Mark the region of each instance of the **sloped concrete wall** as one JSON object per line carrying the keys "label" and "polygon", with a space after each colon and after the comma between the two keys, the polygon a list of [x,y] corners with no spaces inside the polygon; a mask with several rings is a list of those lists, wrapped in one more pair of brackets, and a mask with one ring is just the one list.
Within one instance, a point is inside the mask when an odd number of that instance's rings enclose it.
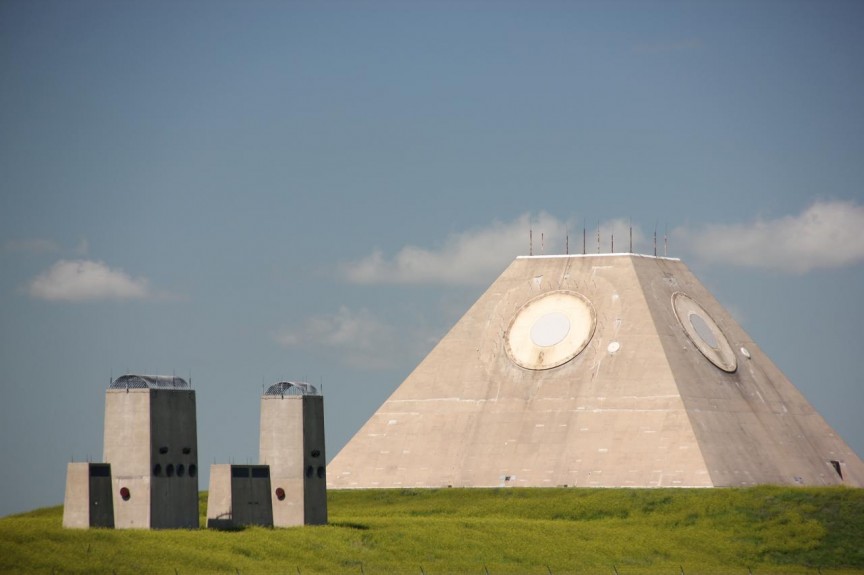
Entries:
{"label": "sloped concrete wall", "polygon": [[[711,486],[711,482],[629,256],[520,258],[514,261],[332,461],[329,470],[330,488],[480,486]],[[592,339],[580,354],[562,366],[544,370],[525,369],[512,362],[505,351],[505,334],[515,314],[531,299],[556,290],[573,291],[589,299],[596,313],[596,326]]]}
{"label": "sloped concrete wall", "polygon": [[[666,355],[670,360],[675,379],[714,484],[720,486],[735,486],[759,484],[818,485],[864,485],[861,460],[836,434],[803,396],[723,307],[682,262],[661,260],[636,260],[636,269]],[[698,302],[722,330],[737,358],[737,369],[730,373],[719,369],[704,357],[682,329],[669,304],[673,293],[685,293]],[[848,466],[842,479],[831,464],[832,459]]]}
{"label": "sloped concrete wall", "polygon": [[[680,260],[625,254],[523,257],[514,261],[373,415],[328,466],[329,488],[481,486],[723,486],[774,483],[794,485],[863,484],[862,463]],[[547,366],[544,359],[514,361],[510,329],[527,307],[555,292],[574,292],[592,304],[596,322],[590,342],[571,361],[542,370],[522,366]],[[685,319],[678,319],[672,297],[678,292],[691,303],[682,310]],[[544,347],[535,341],[519,350],[542,354]],[[525,327],[519,337],[533,337]]]}

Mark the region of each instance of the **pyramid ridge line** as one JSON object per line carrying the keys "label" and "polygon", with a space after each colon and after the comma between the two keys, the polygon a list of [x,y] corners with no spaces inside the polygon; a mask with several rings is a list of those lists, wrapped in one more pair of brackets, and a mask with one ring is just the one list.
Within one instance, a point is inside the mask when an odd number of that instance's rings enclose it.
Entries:
{"label": "pyramid ridge line", "polygon": [[681,259],[667,256],[655,256],[647,254],[643,254],[624,252],[618,252],[615,253],[581,254],[555,254],[533,255],[521,255],[516,257],[517,260],[522,259],[546,259],[569,258],[583,258],[606,257],[634,257],[670,261],[681,261]]}

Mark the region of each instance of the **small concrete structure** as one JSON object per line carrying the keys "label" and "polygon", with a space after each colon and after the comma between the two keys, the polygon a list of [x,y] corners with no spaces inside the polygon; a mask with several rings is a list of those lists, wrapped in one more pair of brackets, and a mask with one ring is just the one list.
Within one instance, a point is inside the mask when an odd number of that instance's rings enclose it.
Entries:
{"label": "small concrete structure", "polygon": [[[195,393],[184,379],[171,376],[124,375],[113,381],[106,393],[104,434],[104,464],[71,463],[68,468],[63,524],[67,527],[168,528],[197,528],[199,523],[198,498],[198,458]],[[327,523],[326,479],[323,398],[315,387],[305,383],[281,382],[271,386],[263,395],[261,404],[260,465],[212,465],[208,509],[208,528],[235,529],[250,525],[286,527],[298,525]]]}
{"label": "small concrete structure", "polygon": [[67,476],[62,525],[67,528],[87,529],[93,527],[114,528],[114,520],[110,464],[97,463],[73,462],[68,464],[67,471]]}
{"label": "small concrete structure", "polygon": [[152,376],[124,375],[113,381],[106,393],[104,437],[104,460],[111,464],[114,502],[116,528],[197,528],[199,524],[198,503],[198,460],[195,393],[184,379],[171,376]]}
{"label": "small concrete structure", "polygon": [[226,529],[237,529],[252,525],[273,527],[273,513],[269,467],[265,465],[247,465],[213,464],[210,469],[210,477],[207,516],[207,528]]}
{"label": "small concrete structure", "polygon": [[259,463],[269,466],[271,484],[273,491],[273,524],[277,527],[327,523],[326,474],[326,464],[323,407],[323,398],[314,386],[305,383],[281,382],[268,387],[261,400]]}
{"label": "small concrete structure", "polygon": [[645,487],[702,487],[764,484],[864,486],[864,464],[680,260],[631,254],[519,256],[499,277],[335,457],[328,467],[328,488],[473,487],[516,486]]}

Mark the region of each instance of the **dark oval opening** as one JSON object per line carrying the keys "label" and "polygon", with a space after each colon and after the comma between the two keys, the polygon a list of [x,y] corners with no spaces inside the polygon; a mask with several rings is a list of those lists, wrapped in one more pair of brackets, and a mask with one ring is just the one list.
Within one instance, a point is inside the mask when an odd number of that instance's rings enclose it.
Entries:
{"label": "dark oval opening", "polygon": [[178,477],[183,477],[185,474],[185,466],[182,464],[178,464],[176,471]]}
{"label": "dark oval opening", "polygon": [[174,470],[175,472],[174,465],[169,463],[166,467],[165,472],[166,470],[166,476],[171,477],[174,475]]}
{"label": "dark oval opening", "polygon": [[161,464],[158,463],[153,466],[153,475],[159,477],[157,476],[161,476],[162,472],[162,469]]}
{"label": "dark oval opening", "polygon": [[189,477],[195,477],[197,473],[197,468],[195,464],[190,464],[188,469],[188,473]]}

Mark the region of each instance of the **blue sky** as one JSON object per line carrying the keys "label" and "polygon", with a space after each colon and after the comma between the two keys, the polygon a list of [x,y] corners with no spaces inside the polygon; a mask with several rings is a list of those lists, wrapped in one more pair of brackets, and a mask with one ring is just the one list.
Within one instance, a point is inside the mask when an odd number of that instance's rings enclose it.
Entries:
{"label": "blue sky", "polygon": [[621,252],[632,219],[636,252],[651,253],[654,227],[669,234],[669,255],[682,258],[858,454],[864,453],[864,382],[861,375],[864,275],[864,5],[859,2],[222,2],[2,1],[0,5],[0,371],[0,515],[62,502],[67,461],[101,459],[104,392],[111,378],[126,372],[189,374],[197,391],[200,463],[256,461],[261,385],[294,378],[324,385],[328,455],[331,459],[513,257],[528,253],[528,229],[533,228],[535,253],[580,249],[583,225],[607,252],[612,234]]}

